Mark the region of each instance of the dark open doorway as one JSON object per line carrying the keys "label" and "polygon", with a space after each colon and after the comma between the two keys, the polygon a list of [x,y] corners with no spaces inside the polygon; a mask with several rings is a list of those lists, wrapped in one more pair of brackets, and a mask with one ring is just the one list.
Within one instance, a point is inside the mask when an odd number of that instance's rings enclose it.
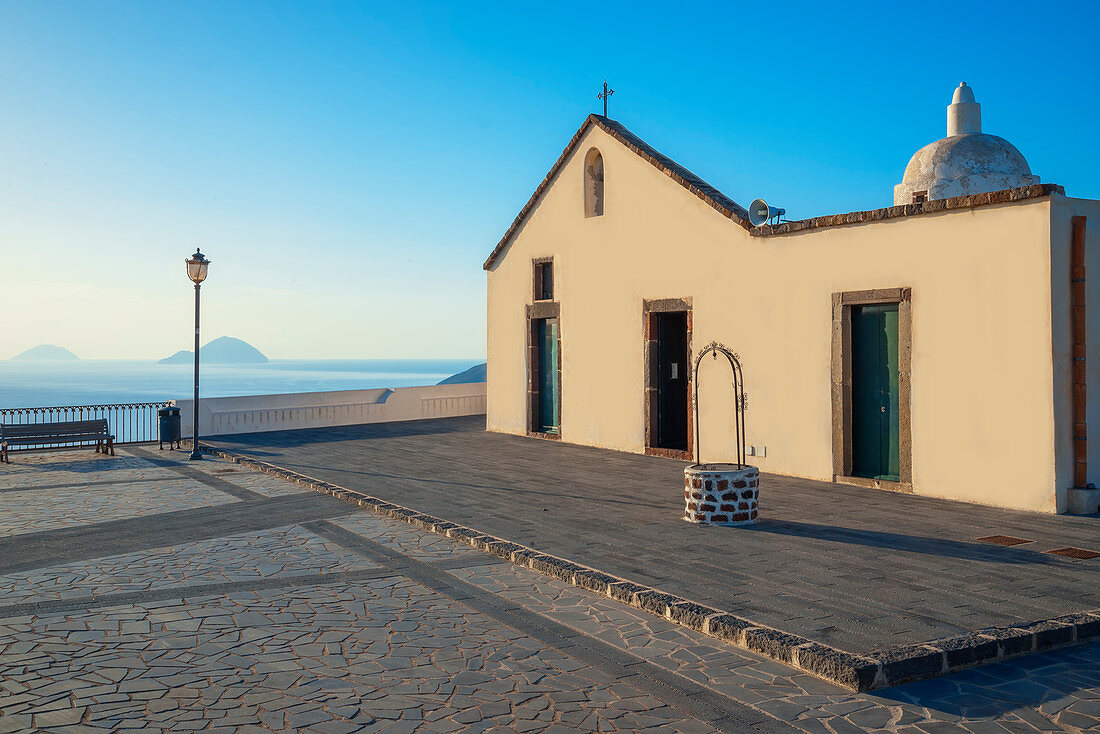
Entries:
{"label": "dark open doorway", "polygon": [[656,369],[650,373],[656,393],[656,422],[652,445],[657,448],[688,451],[689,368],[687,312],[669,312],[654,314],[656,330]]}
{"label": "dark open doorway", "polygon": [[646,454],[686,460],[693,459],[693,424],[691,410],[692,377],[691,368],[692,332],[693,328],[692,301],[690,298],[643,299],[644,361],[644,434]]}

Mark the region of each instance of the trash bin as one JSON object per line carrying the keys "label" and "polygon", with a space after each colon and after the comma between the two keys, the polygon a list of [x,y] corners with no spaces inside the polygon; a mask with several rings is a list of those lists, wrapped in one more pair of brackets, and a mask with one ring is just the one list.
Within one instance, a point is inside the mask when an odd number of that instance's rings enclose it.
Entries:
{"label": "trash bin", "polygon": [[169,449],[172,449],[174,443],[176,448],[180,448],[181,436],[181,413],[180,408],[173,406],[169,406],[158,410],[159,436],[160,448],[163,449],[163,443],[167,441],[169,444]]}

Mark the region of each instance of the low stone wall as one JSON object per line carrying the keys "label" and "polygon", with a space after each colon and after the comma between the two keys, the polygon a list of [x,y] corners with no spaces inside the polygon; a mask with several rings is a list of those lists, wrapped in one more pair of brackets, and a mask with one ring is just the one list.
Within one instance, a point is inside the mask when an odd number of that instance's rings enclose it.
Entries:
{"label": "low stone wall", "polygon": [[[412,387],[225,397],[199,399],[199,436],[228,435],[259,432],[476,415],[486,413],[486,383],[461,384]],[[192,399],[172,401],[181,409],[183,437],[192,437]]]}
{"label": "low stone wall", "polygon": [[716,525],[742,525],[756,522],[758,514],[759,472],[758,467],[729,464],[713,464],[709,465],[693,465],[685,468],[685,513],[683,519],[693,523]]}

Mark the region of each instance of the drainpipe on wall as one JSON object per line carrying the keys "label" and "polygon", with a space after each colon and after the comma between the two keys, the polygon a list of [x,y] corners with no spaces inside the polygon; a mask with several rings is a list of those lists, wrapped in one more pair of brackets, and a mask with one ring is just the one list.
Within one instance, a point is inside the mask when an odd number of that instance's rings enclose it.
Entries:
{"label": "drainpipe on wall", "polygon": [[1073,345],[1072,352],[1072,381],[1073,397],[1072,404],[1074,472],[1074,486],[1068,493],[1068,511],[1072,513],[1089,514],[1100,512],[1100,491],[1087,482],[1087,385],[1086,290],[1085,239],[1087,217],[1075,216],[1071,218],[1072,233],[1071,256],[1071,329]]}
{"label": "drainpipe on wall", "polygon": [[1086,216],[1073,216],[1072,220],[1071,273],[1071,325],[1073,337],[1073,410],[1074,462],[1074,488],[1085,489],[1087,482],[1087,441],[1086,408],[1087,404],[1086,339],[1086,293],[1085,240]]}

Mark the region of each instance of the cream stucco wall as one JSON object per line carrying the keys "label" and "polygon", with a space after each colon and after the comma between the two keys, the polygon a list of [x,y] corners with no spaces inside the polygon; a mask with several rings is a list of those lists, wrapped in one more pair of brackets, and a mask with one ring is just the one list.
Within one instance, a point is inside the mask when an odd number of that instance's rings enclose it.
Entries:
{"label": "cream stucco wall", "polygon": [[[764,471],[832,480],[831,353],[831,293],[893,287],[912,287],[912,455],[915,493],[1046,511],[1058,509],[1055,453],[1052,340],[1051,201],[1044,199],[846,226],[820,228],[786,236],[752,237],[599,128],[592,127],[488,275],[488,429],[521,434],[526,431],[525,305],[532,301],[531,258],[554,256],[556,300],[561,303],[562,437],[564,441],[636,452],[644,451],[642,299],[692,298],[695,351],[714,338],[734,348],[743,360],[749,404],[746,419],[749,444],[766,447],[767,457],[754,460]],[[728,458],[732,446],[728,376],[708,360],[702,373],[701,413],[704,459]],[[605,215],[584,218],[581,161],[592,145],[601,149],[605,171]]]}

